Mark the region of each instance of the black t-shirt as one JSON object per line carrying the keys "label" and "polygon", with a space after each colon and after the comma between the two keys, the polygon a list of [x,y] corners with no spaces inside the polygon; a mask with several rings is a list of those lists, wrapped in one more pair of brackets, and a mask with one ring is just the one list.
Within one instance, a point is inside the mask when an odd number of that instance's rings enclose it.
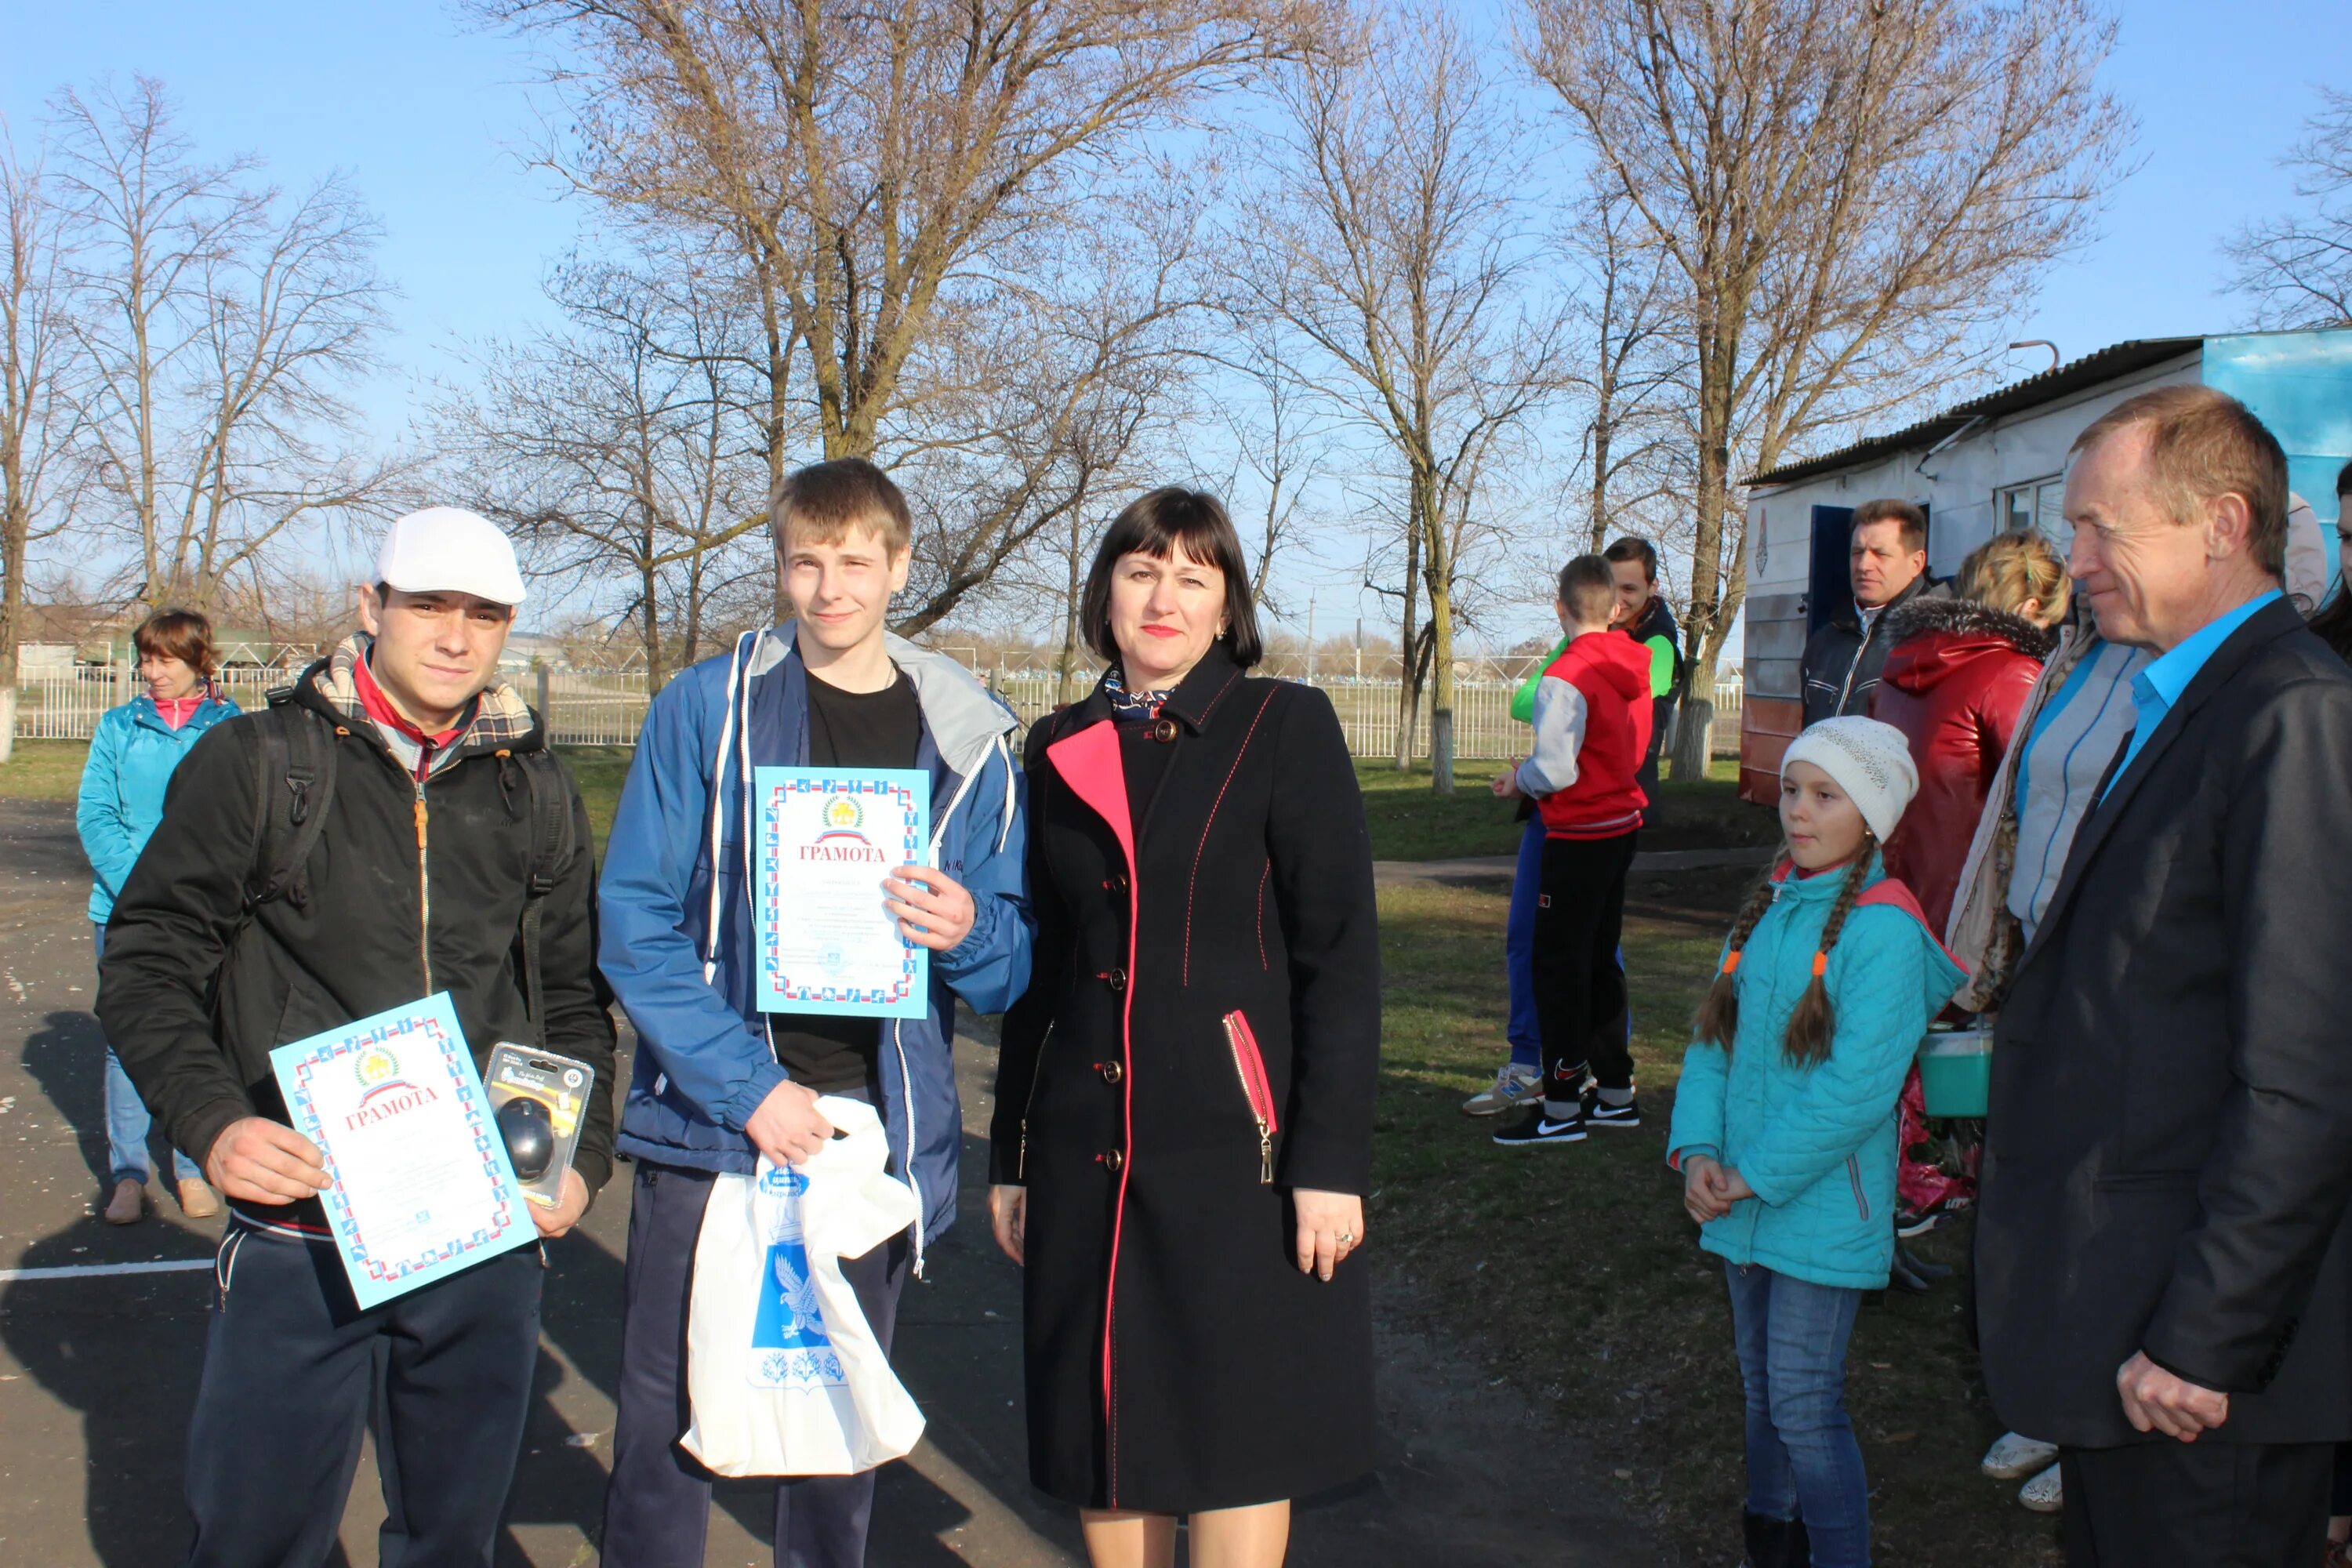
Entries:
{"label": "black t-shirt", "polygon": [[[854,693],[831,686],[811,673],[806,679],[809,766],[849,769],[908,768],[915,766],[921,735],[921,712],[912,683],[901,669],[891,686],[875,693]],[[772,1016],[771,1036],[780,1062],[794,1081],[820,1094],[860,1089],[874,1090],[881,1026],[873,1017],[795,1013]]]}

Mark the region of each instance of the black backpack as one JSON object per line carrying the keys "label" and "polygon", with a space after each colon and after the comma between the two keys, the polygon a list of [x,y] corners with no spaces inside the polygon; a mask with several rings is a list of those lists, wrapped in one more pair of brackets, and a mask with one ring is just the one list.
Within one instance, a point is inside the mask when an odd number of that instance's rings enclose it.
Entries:
{"label": "black backpack", "polygon": [[[259,745],[255,753],[255,863],[249,872],[243,905],[246,918],[272,900],[282,898],[299,910],[310,900],[306,864],[323,830],[336,788],[336,728],[325,716],[295,701],[293,687],[269,691],[267,709],[251,716]],[[511,753],[528,784],[533,849],[520,927],[528,1017],[545,1031],[540,934],[545,900],[578,846],[565,779],[552,753],[543,748]]]}

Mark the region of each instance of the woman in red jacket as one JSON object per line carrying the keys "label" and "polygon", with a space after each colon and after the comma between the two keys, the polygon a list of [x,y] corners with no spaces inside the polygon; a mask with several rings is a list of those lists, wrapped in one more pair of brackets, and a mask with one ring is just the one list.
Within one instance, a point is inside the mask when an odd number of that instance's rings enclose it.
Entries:
{"label": "woman in red jacket", "polygon": [[[1999,534],[1964,559],[1950,599],[1917,598],[1890,612],[1890,646],[1872,715],[1903,731],[1920,776],[1918,794],[1883,851],[1888,875],[1908,885],[1936,931],[1946,927],[1981,809],[2014,734],[2024,702],[2055,640],[2054,628],[2067,612],[2071,590],[2062,556],[2039,531]],[[1952,1173],[1920,1146],[1928,1142],[1923,1094],[1915,1068],[1901,1098],[1897,1236],[1917,1235],[1973,1199],[1973,1175]],[[1973,1148],[1960,1161],[1973,1170]]]}
{"label": "woman in red jacket", "polygon": [[2070,592],[2063,562],[2050,541],[2038,532],[2000,533],[1964,559],[1950,599],[1917,598],[1890,612],[1890,647],[1871,715],[1903,731],[1920,775],[1920,789],[1898,830],[1884,848],[1889,873],[1906,882],[1937,931],[1947,924],[1962,868],[1989,791],[2011,738],[2021,707],[2055,639],[2053,629],[2067,611]]}

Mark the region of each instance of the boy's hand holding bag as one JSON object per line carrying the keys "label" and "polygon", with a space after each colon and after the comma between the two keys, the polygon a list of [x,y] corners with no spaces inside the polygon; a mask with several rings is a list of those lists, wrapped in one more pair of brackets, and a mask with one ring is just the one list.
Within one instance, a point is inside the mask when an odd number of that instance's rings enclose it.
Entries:
{"label": "boy's hand holding bag", "polygon": [[913,1192],[885,1171],[888,1150],[880,1120],[871,1105],[826,1096],[818,1106],[840,1134],[804,1164],[779,1167],[762,1156],[753,1175],[719,1175],[698,1234],[689,1317],[687,1376],[692,1419],[681,1446],[714,1473],[731,1477],[849,1474],[869,1469],[910,1452],[924,1430],[924,1417],[892,1370],[840,1268],[842,1258],[860,1257],[913,1226],[919,1215]]}

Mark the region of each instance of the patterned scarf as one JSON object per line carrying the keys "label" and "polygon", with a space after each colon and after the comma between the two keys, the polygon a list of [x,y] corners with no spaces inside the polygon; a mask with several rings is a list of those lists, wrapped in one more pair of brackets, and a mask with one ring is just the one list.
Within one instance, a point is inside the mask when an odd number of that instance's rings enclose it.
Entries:
{"label": "patterned scarf", "polygon": [[1103,685],[1104,691],[1111,705],[1115,721],[1121,722],[1140,722],[1157,719],[1163,704],[1173,696],[1173,689],[1130,692],[1125,688],[1122,669],[1115,663],[1105,674]]}

